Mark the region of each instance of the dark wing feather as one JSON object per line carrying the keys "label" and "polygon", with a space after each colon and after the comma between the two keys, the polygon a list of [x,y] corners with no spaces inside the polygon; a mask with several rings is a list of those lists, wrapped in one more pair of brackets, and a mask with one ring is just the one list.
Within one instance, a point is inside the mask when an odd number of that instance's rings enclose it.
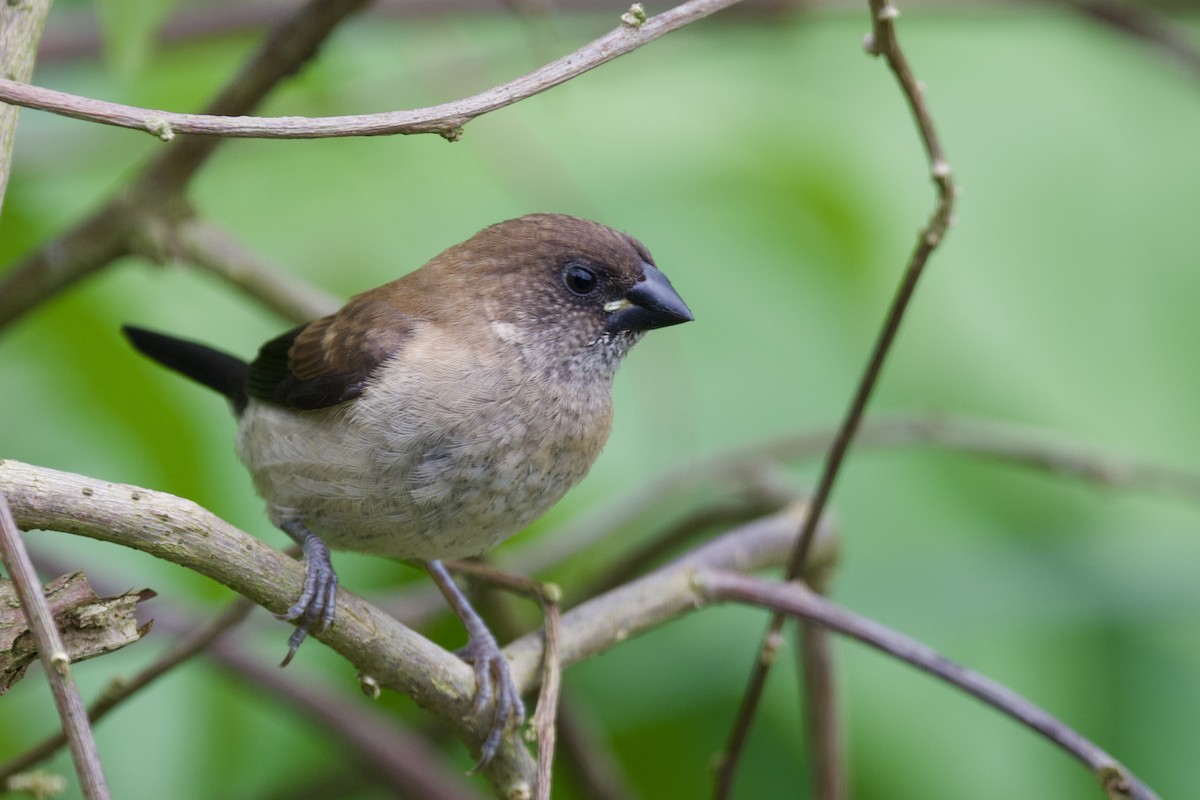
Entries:
{"label": "dark wing feather", "polygon": [[358,396],[375,370],[400,350],[414,327],[412,318],[389,303],[365,295],[354,299],[341,311],[292,330],[265,344],[249,367],[246,386],[250,397],[303,410],[319,409],[339,404]]}

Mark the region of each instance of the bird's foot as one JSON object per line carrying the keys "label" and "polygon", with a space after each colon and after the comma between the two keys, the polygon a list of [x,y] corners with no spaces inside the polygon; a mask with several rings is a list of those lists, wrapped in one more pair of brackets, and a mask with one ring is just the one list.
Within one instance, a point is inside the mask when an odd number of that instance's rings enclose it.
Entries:
{"label": "bird's foot", "polygon": [[288,640],[289,649],[280,666],[285,668],[291,661],[299,647],[309,633],[323,631],[331,625],[335,616],[338,579],[331,563],[328,549],[324,542],[299,522],[290,521],[280,524],[281,528],[302,545],[306,572],[303,591],[297,601],[279,619],[299,622]]}
{"label": "bird's foot", "polygon": [[525,711],[519,690],[512,676],[509,665],[493,635],[484,627],[483,634],[471,636],[469,643],[460,653],[462,659],[473,666],[476,683],[476,692],[471,712],[472,716],[483,716],[491,704],[491,723],[488,734],[481,746],[479,760],[472,772],[477,772],[487,766],[498,751],[502,736],[510,727],[518,728],[524,723]]}
{"label": "bird's foot", "polygon": [[427,570],[467,630],[469,643],[458,655],[474,667],[476,691],[471,711],[473,717],[482,717],[491,704],[491,723],[480,749],[480,759],[471,773],[478,772],[487,766],[498,751],[503,735],[510,727],[517,728],[525,721],[525,711],[518,688],[512,676],[510,668],[495,638],[439,560],[424,561]]}

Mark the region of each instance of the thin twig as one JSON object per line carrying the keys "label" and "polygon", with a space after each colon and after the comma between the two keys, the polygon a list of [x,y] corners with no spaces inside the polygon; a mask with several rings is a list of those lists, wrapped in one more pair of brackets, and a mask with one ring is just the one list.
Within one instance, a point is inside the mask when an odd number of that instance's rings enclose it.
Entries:
{"label": "thin twig", "polygon": [[798,669],[804,702],[805,730],[805,749],[809,767],[813,796],[817,800],[842,800],[847,796],[846,771],[836,689],[836,672],[833,661],[833,643],[827,629],[803,620],[799,624],[800,631],[796,641],[798,650]]}
{"label": "thin twig", "polygon": [[[208,623],[188,634],[156,660],[130,678],[115,681],[103,691],[87,710],[88,719],[93,726],[111,711],[136,694],[158,678],[206,649],[221,635],[244,620],[255,605],[245,598],[238,598],[223,612]],[[0,765],[0,786],[11,776],[29,769],[36,764],[52,756],[67,740],[62,731],[52,735],[20,755]]]}
{"label": "thin twig", "polygon": [[87,800],[107,800],[110,796],[96,746],[83,704],[71,675],[70,660],[53,621],[53,616],[22,541],[20,533],[4,492],[0,488],[0,555],[17,591],[24,612],[36,641],[40,659],[66,734],[83,795]]}
{"label": "thin twig", "polygon": [[179,134],[257,138],[312,138],[434,133],[452,140],[460,138],[463,126],[477,117],[534,96],[634,50],[659,37],[738,2],[734,0],[691,0],[637,24],[622,23],[613,31],[574,52],[524,76],[465,99],[426,108],[370,114],[318,118],[294,117],[237,117],[189,114],[140,108],[91,99],[8,80],[0,80],[0,101],[84,120],[145,131],[167,142]]}
{"label": "thin twig", "polygon": [[[842,800],[847,796],[846,769],[837,697],[832,636],[828,629],[802,618],[799,622],[800,634],[796,641],[799,651],[797,661],[805,712],[806,750],[809,764],[814,797],[818,800]],[[830,557],[817,568],[807,570],[806,583],[821,596],[827,596],[837,561]]]}
{"label": "thin twig", "polygon": [[884,56],[900,84],[919,128],[930,162],[930,174],[937,190],[937,200],[931,219],[918,237],[918,243],[908,262],[900,285],[890,307],[869,361],[828,455],[812,501],[812,513],[807,517],[789,564],[787,578],[792,581],[801,575],[816,528],[840,470],[841,465],[858,429],[904,315],[929,257],[942,240],[951,222],[955,192],[950,169],[924,100],[924,92],[908,65],[895,34],[894,20],[899,11],[885,0],[869,0],[873,22],[873,31],[865,44],[869,53]]}
{"label": "thin twig", "polygon": [[[919,235],[917,245],[910,257],[865,369],[824,463],[812,501],[812,512],[805,520],[788,565],[787,578],[792,581],[802,574],[811,544],[845,457],[860,425],[918,281],[931,254],[941,242],[951,222],[955,191],[951,171],[924,100],[924,92],[909,67],[896,37],[894,21],[899,11],[886,0],[869,0],[873,29],[864,44],[871,55],[883,55],[898,81],[919,129],[930,163],[930,172],[937,196],[933,214]],[[756,662],[716,775],[715,798],[728,798],[732,791],[734,776],[761,698],[770,664],[760,658]],[[784,615],[775,613],[769,624],[766,639],[777,637],[784,624]]]}
{"label": "thin twig", "polygon": [[556,740],[557,711],[561,687],[562,664],[559,650],[561,611],[557,600],[547,596],[543,603],[545,639],[545,650],[542,683],[534,716],[531,723],[536,733],[538,748],[538,780],[536,794],[537,800],[550,800],[552,783],[551,776]]}
{"label": "thin twig", "polygon": [[[540,800],[549,800],[552,784],[551,775],[556,735],[556,716],[561,683],[562,664],[559,650],[561,615],[560,604],[562,593],[557,585],[538,581],[498,569],[479,561],[455,561],[446,563],[448,569],[499,588],[535,599],[541,607],[544,621],[545,645],[542,662],[541,685],[535,713],[530,723],[538,746],[536,797]],[[510,619],[503,624],[505,628],[515,628]]]}
{"label": "thin twig", "polygon": [[799,583],[778,583],[717,569],[704,569],[697,572],[695,582],[698,591],[708,600],[750,603],[787,615],[811,621],[853,638],[931,674],[989,705],[1044,737],[1084,764],[1113,797],[1125,797],[1137,800],[1157,800],[1157,795],[1134,776],[1112,756],[1047,712],[1006,687],[947,659],[928,647],[868,618],[860,616],[838,606]]}

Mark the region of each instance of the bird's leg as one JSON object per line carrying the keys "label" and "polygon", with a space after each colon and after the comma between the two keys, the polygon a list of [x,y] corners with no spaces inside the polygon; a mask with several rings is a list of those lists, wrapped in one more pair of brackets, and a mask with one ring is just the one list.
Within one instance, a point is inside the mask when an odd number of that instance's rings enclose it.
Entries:
{"label": "bird's leg", "polygon": [[463,654],[465,660],[473,664],[476,681],[476,693],[472,711],[475,716],[484,712],[495,691],[491,728],[482,746],[480,759],[475,769],[479,770],[486,766],[496,753],[502,736],[512,718],[517,728],[523,723],[525,712],[521,698],[508,664],[495,638],[439,560],[423,561],[426,569],[468,632],[468,644]]}
{"label": "bird's leg", "polygon": [[328,628],[334,619],[338,579],[331,563],[327,545],[298,519],[287,517],[276,524],[302,547],[306,574],[303,590],[299,598],[280,619],[288,621],[300,620],[288,641],[289,649],[280,666],[287,666],[310,631],[320,631]]}

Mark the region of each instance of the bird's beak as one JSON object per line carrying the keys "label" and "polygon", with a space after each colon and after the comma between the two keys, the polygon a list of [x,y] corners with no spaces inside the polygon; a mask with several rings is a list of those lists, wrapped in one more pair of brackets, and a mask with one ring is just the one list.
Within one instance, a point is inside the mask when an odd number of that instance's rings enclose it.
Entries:
{"label": "bird's beak", "polygon": [[624,297],[606,304],[604,309],[609,312],[607,330],[610,334],[625,331],[645,331],[694,320],[690,310],[662,272],[648,264],[643,264],[644,278],[633,286]]}

